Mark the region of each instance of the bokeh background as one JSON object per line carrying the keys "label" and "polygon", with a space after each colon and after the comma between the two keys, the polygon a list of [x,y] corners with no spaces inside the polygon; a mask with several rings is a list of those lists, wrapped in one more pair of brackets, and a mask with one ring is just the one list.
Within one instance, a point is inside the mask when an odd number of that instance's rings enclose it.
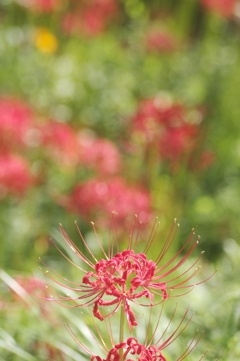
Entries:
{"label": "bokeh background", "polygon": [[[99,237],[105,241],[112,226],[112,211],[116,211],[115,224],[120,242],[124,246],[135,213],[141,222],[140,237],[143,243],[148,239],[156,215],[160,222],[155,248],[167,235],[175,216],[181,225],[172,252],[184,243],[193,226],[201,236],[200,250],[205,250],[199,282],[218,269],[217,274],[179,302],[183,310],[188,304],[196,314],[192,323],[192,330],[206,330],[195,352],[188,356],[189,360],[198,360],[205,350],[210,349],[206,359],[215,360],[222,355],[222,360],[238,361],[240,357],[240,300],[239,280],[240,246],[239,242],[240,144],[240,1],[234,0],[1,0],[0,6],[0,264],[0,360],[83,360],[85,356],[63,327],[64,322],[75,325],[77,337],[85,336],[86,330],[78,309],[73,311],[32,297],[29,293],[40,292],[44,297],[46,280],[39,270],[38,256],[59,272],[78,282],[81,276],[59,253],[50,242],[50,236],[73,258],[59,234],[58,223],[62,223],[73,240],[82,246],[73,220],[77,220],[84,236],[94,251],[98,252],[91,221],[95,222]],[[187,330],[186,336],[181,335],[167,355],[169,360],[176,360],[179,351],[191,337]]]}

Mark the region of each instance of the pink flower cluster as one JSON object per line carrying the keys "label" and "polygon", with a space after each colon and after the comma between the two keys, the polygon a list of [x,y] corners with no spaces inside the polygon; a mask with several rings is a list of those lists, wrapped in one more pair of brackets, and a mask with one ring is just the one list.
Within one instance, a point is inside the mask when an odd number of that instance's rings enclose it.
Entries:
{"label": "pink flower cluster", "polygon": [[59,162],[63,164],[73,165],[79,162],[79,147],[76,132],[72,128],[72,127],[67,124],[61,123],[55,121],[49,120],[39,128],[41,135],[43,148],[44,146],[47,151],[48,155]]}
{"label": "pink flower cluster", "polygon": [[[130,305],[132,303],[147,307],[152,307],[164,302],[170,297],[176,297],[184,295],[191,291],[194,287],[206,281],[191,284],[191,280],[197,273],[200,267],[195,268],[204,252],[201,252],[198,258],[184,270],[177,272],[189,259],[199,242],[200,237],[195,238],[194,229],[185,243],[177,253],[164,261],[167,254],[174,241],[179,225],[174,221],[169,236],[160,248],[155,260],[147,259],[147,254],[153,243],[158,223],[155,223],[149,238],[145,243],[144,253],[135,253],[134,248],[138,240],[138,233],[134,236],[134,226],[133,226],[127,248],[120,252],[118,239],[109,238],[107,251],[105,251],[92,223],[96,238],[104,258],[98,260],[93,254],[76,223],[81,239],[89,255],[89,259],[74,243],[60,224],[60,230],[66,243],[78,257],[92,271],[87,271],[67,257],[53,241],[53,244],[70,263],[84,273],[81,283],[75,283],[56,273],[41,260],[42,264],[47,268],[45,275],[60,286],[75,292],[77,296],[61,295],[53,292],[54,296],[49,297],[37,296],[43,299],[56,302],[66,307],[92,307],[93,316],[100,320],[111,317],[121,308],[121,321],[125,313],[130,330],[137,325],[136,317]],[[154,336],[161,317],[161,311],[152,338],[147,334],[145,344],[140,344],[136,338],[132,337],[126,339],[120,338],[120,342],[116,344],[110,330],[109,335],[112,347],[109,351],[101,336],[102,346],[98,343],[105,354],[104,358],[96,355],[78,340],[68,325],[66,327],[73,338],[83,350],[91,356],[91,361],[168,361],[161,352],[183,332],[190,322],[192,317],[183,325],[189,310],[187,309],[181,321],[173,333],[163,343],[161,337],[153,344]],[[197,337],[197,332],[186,349],[177,360],[182,361],[195,348],[202,336]],[[154,298],[157,294],[161,296],[160,302],[154,303]],[[180,290],[180,294],[174,295],[168,290]],[[99,336],[99,331],[94,320],[93,323]],[[142,303],[141,298],[147,299],[148,303]],[[100,307],[108,310],[100,312]],[[172,317],[168,326],[163,334],[163,336],[171,323]],[[95,340],[94,334],[90,331]],[[201,361],[204,355],[198,360]]]}
{"label": "pink flower cluster", "polygon": [[0,198],[2,198],[9,194],[14,194],[19,196],[23,195],[26,190],[32,185],[33,179],[30,170],[29,164],[23,157],[9,153],[0,155]]}
{"label": "pink flower cluster", "polygon": [[33,177],[30,170],[30,164],[26,158],[16,153],[23,149],[26,145],[25,142],[26,135],[31,129],[33,125],[33,115],[29,106],[19,99],[11,98],[2,98],[0,101],[0,153],[1,151],[0,160],[0,198],[3,198],[8,195],[12,194],[20,196],[24,194],[27,189],[33,184]]}
{"label": "pink flower cluster", "polygon": [[98,356],[93,356],[91,357],[91,361],[119,361],[120,359],[120,352],[119,352],[122,348],[124,351],[124,356],[123,360],[130,361],[134,359],[130,359],[131,355],[136,355],[140,356],[136,359],[139,361],[167,361],[160,350],[160,349],[153,345],[146,347],[145,345],[139,344],[137,339],[132,337],[128,338],[126,342],[123,342],[115,345],[109,352],[106,358],[102,358]]}
{"label": "pink flower cluster", "polygon": [[32,111],[28,105],[22,101],[18,99],[12,98],[1,98],[0,101],[0,147],[6,149],[19,147],[19,146],[24,144],[25,138],[26,133],[30,130],[32,126],[33,116]]}
{"label": "pink flower cluster", "polygon": [[87,35],[92,36],[98,35],[104,31],[107,25],[116,15],[118,11],[117,0],[90,0],[88,1],[76,2],[73,7],[73,10],[68,12],[65,16],[63,20],[63,27],[67,33],[74,34],[83,34]]}
{"label": "pink flower cluster", "polygon": [[234,10],[238,0],[201,0],[203,6],[210,10],[211,11],[223,17],[232,17],[234,14]]}
{"label": "pink flower cluster", "polygon": [[28,8],[29,9],[34,12],[41,13],[47,13],[58,10],[61,4],[62,5],[64,1],[62,0],[17,0],[20,4]]}
{"label": "pink flower cluster", "polygon": [[115,177],[107,180],[99,179],[91,179],[85,182],[79,183],[67,200],[68,208],[79,213],[87,219],[91,219],[95,214],[99,215],[100,220],[103,224],[112,212],[113,210],[117,210],[118,215],[116,218],[116,224],[121,225],[127,221],[128,214],[134,214],[135,210],[138,209],[138,216],[141,221],[145,223],[148,221],[151,213],[150,200],[150,196],[148,191],[138,186],[129,186],[123,178]]}
{"label": "pink flower cluster", "polygon": [[89,136],[81,132],[78,137],[79,144],[80,158],[80,162],[88,167],[93,169],[100,175],[113,175],[118,173],[121,169],[121,165],[122,161],[118,148],[110,141],[106,139],[102,139]]}
{"label": "pink flower cluster", "polygon": [[[145,138],[147,147],[152,146],[158,150],[159,158],[169,162],[172,170],[175,170],[184,159],[185,164],[190,166],[192,157],[194,152],[198,147],[201,133],[200,126],[202,115],[200,110],[194,110],[186,108],[184,105],[173,101],[167,97],[161,96],[152,99],[144,100],[141,102],[135,115],[132,120],[133,127],[133,131],[143,134]],[[213,161],[214,157],[206,157],[203,154],[197,157],[202,160],[201,167],[205,168],[207,165],[211,164],[210,159]],[[195,116],[189,121],[191,113]],[[206,163],[202,164],[206,159]]]}
{"label": "pink flower cluster", "polygon": [[[69,246],[86,265],[92,269],[92,271],[86,271],[74,264],[78,268],[85,273],[80,284],[73,283],[64,278],[65,282],[77,286],[76,288],[57,280],[47,273],[48,277],[58,284],[68,289],[75,291],[81,295],[74,298],[67,296],[63,296],[57,295],[58,299],[49,299],[59,302],[66,307],[93,306],[93,315],[101,320],[116,313],[122,304],[130,327],[137,325],[135,316],[130,306],[130,302],[146,306],[153,306],[154,295],[160,295],[162,299],[160,303],[166,300],[170,297],[178,297],[190,291],[176,295],[169,295],[168,290],[183,290],[195,287],[198,283],[188,285],[188,283],[198,272],[199,268],[193,269],[201,257],[204,252],[202,252],[196,261],[181,274],[172,278],[168,277],[171,275],[187,261],[198,244],[199,238],[195,241],[193,241],[195,233],[192,233],[182,248],[171,258],[164,264],[163,259],[174,240],[178,226],[174,222],[169,237],[158,254],[155,261],[148,260],[146,255],[153,241],[152,234],[146,243],[145,252],[137,254],[130,248],[134,247],[131,239],[126,250],[113,254],[113,245],[109,244],[108,253],[105,252],[98,238],[97,238],[105,258],[98,261],[94,256],[84,240],[79,228],[78,229],[83,242],[94,262],[87,258],[83,253],[71,240],[60,224],[60,230],[66,242]],[[104,314],[100,313],[99,307],[109,307],[114,305],[114,309]],[[68,306],[63,303],[65,301],[80,301],[80,303],[72,306]],[[140,303],[136,301],[143,297],[149,300],[148,304]],[[62,279],[64,279],[53,271],[42,261],[42,262],[47,269]],[[182,254],[180,261],[176,259]],[[103,298],[108,295],[108,300]],[[153,228],[153,235],[155,231]],[[69,259],[63,254],[65,258]]]}
{"label": "pink flower cluster", "polygon": [[173,51],[176,50],[177,46],[177,39],[175,38],[173,34],[166,30],[150,30],[146,35],[145,41],[146,45],[146,49],[149,51],[153,51],[162,53],[164,52],[168,53]]}

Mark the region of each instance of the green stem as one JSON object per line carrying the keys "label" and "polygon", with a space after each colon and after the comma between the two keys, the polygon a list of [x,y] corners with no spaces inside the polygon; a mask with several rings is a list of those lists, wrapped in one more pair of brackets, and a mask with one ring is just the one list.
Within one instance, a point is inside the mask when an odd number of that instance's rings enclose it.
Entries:
{"label": "green stem", "polygon": [[[124,301],[121,306],[120,323],[120,328],[119,339],[119,343],[122,343],[124,340],[124,324],[125,318],[124,305]],[[118,361],[124,361],[124,350],[125,349],[121,348],[119,353],[120,357],[120,360]]]}

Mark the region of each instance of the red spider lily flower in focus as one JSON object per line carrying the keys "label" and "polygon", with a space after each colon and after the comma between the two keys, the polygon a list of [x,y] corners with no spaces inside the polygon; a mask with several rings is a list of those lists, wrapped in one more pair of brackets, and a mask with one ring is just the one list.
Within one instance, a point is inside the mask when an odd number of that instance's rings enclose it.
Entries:
{"label": "red spider lily flower in focus", "polygon": [[100,139],[88,136],[85,134],[80,134],[78,138],[80,146],[80,162],[85,165],[93,169],[102,175],[111,175],[115,174],[119,172],[121,168],[121,157],[117,147],[111,141],[104,139]]}
{"label": "red spider lily flower in focus", "polygon": [[57,121],[51,121],[41,127],[42,138],[43,140],[43,145],[45,145],[55,159],[68,165],[76,164],[79,158],[78,151],[79,146],[78,143],[77,136],[73,129],[69,125],[56,122]]}
{"label": "red spider lily flower in focus", "polygon": [[237,3],[237,0],[201,0],[202,4],[211,11],[214,12],[223,17],[232,17],[234,14],[235,7]]}
{"label": "red spider lily flower in focus", "polygon": [[69,12],[65,17],[63,21],[63,27],[66,32],[72,34],[79,34],[83,33],[89,36],[95,36],[101,34],[105,29],[108,23],[117,15],[118,9],[116,0],[90,0],[83,3],[79,3],[77,8],[73,11]]}
{"label": "red spider lily flower in focus", "polygon": [[176,50],[177,46],[177,42],[174,36],[169,32],[165,30],[152,30],[146,35],[146,39],[145,41],[147,50],[151,51],[160,52],[166,52],[168,53],[173,51]]}
{"label": "red spider lily flower in focus", "polygon": [[[199,237],[194,242],[194,233],[193,231],[181,249],[171,258],[164,263],[163,260],[174,240],[178,227],[175,220],[169,235],[162,248],[154,261],[148,259],[147,254],[152,244],[157,228],[157,222],[155,223],[150,236],[143,253],[135,253],[134,249],[138,238],[138,232],[135,240],[130,236],[128,247],[124,250],[120,252],[118,242],[116,242],[117,253],[114,255],[114,239],[109,240],[108,251],[105,252],[97,235],[97,239],[104,256],[102,260],[97,260],[86,243],[79,228],[78,229],[82,241],[92,259],[88,259],[72,241],[60,224],[60,230],[66,242],[76,254],[92,271],[87,271],[75,264],[61,252],[57,246],[53,243],[63,256],[67,259],[85,274],[82,279],[82,283],[78,284],[68,280],[58,275],[53,271],[42,261],[49,271],[45,274],[56,283],[70,290],[75,291],[81,295],[76,297],[65,296],[61,296],[55,293],[57,297],[46,299],[53,300],[67,307],[93,306],[93,315],[101,320],[115,314],[122,304],[130,327],[137,325],[136,318],[130,306],[130,302],[149,307],[159,304],[171,297],[178,297],[191,291],[194,286],[203,282],[189,284],[189,281],[198,273],[199,268],[194,268],[204,252],[201,252],[198,258],[193,263],[193,264],[179,274],[173,275],[189,258],[198,244]],[[112,305],[114,310],[108,310],[107,316],[101,313],[98,307],[104,307],[108,309]],[[162,300],[154,305],[154,298],[155,294],[161,296]],[[146,304],[137,302],[140,298],[144,298],[150,301]],[[52,277],[51,272],[64,281],[70,285],[63,283],[56,278]],[[177,290],[180,292],[176,295],[170,294],[170,290]],[[68,305],[61,303],[65,301],[74,302],[74,305]],[[96,234],[95,227],[93,223],[93,228]]]}
{"label": "red spider lily flower in focus", "polygon": [[31,129],[32,125],[32,112],[29,106],[22,101],[18,99],[8,98],[0,98],[0,143],[2,148],[8,149],[24,143],[26,133]]}
{"label": "red spider lily flower in focus", "polygon": [[37,13],[47,13],[58,10],[61,4],[65,2],[62,0],[16,0],[23,6],[24,6],[30,10]]}
{"label": "red spider lily flower in focus", "polygon": [[23,195],[25,191],[29,189],[33,183],[33,177],[30,171],[30,167],[27,161],[22,157],[18,155],[8,153],[0,155],[0,197],[4,197],[8,194],[18,195],[19,196]]}
{"label": "red spider lily flower in focus", "polygon": [[68,208],[80,214],[88,220],[97,213],[101,217],[102,223],[106,225],[106,217],[110,221],[108,216],[112,211],[114,209],[118,209],[118,216],[116,221],[117,225],[121,225],[126,224],[128,215],[130,214],[134,214],[135,209],[139,210],[138,214],[139,220],[145,223],[148,221],[151,214],[150,200],[150,196],[147,190],[141,187],[135,187],[127,185],[124,179],[119,177],[117,178],[112,178],[108,180],[95,179],[91,179],[83,183],[78,184],[66,202]]}
{"label": "red spider lily flower in focus", "polygon": [[[112,347],[109,351],[95,323],[94,324],[96,332],[100,338],[101,343],[98,338],[87,325],[86,325],[94,339],[101,349],[105,356],[103,357],[98,356],[93,353],[92,348],[91,350],[79,340],[75,334],[69,326],[65,325],[69,333],[74,340],[80,347],[82,350],[91,356],[90,361],[119,361],[120,359],[124,361],[133,361],[137,359],[139,361],[167,361],[162,352],[165,349],[177,339],[186,329],[191,321],[193,316],[186,320],[189,310],[187,309],[182,319],[176,328],[165,341],[161,341],[169,328],[176,310],[176,307],[165,330],[161,336],[156,336],[162,313],[159,314],[157,323],[152,336],[149,336],[149,329],[147,330],[146,337],[144,344],[140,343],[135,337],[130,337],[125,341],[115,344],[113,335],[111,331],[111,326],[110,321],[107,330],[108,335],[111,342]],[[200,333],[197,331],[183,353],[174,361],[182,361],[193,351],[201,339],[204,332]],[[198,361],[202,360],[208,351],[206,351],[200,358]],[[149,324],[150,326],[150,319]]]}

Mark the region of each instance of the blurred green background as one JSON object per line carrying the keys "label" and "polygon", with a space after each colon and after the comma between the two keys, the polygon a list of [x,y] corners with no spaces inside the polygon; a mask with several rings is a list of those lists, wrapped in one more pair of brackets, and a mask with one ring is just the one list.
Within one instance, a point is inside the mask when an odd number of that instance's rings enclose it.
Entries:
{"label": "blurred green background", "polygon": [[[57,230],[60,221],[75,243],[81,243],[73,220],[78,220],[82,233],[93,249],[97,253],[96,241],[90,222],[94,221],[100,238],[105,240],[111,226],[112,211],[117,211],[116,226],[123,248],[128,236],[131,220],[136,213],[142,222],[141,238],[144,243],[151,230],[156,215],[160,219],[159,233],[156,237],[156,243],[167,237],[173,218],[177,217],[181,225],[172,252],[183,245],[193,226],[201,236],[200,250],[205,250],[202,272],[197,281],[205,280],[216,268],[219,272],[210,280],[179,301],[182,311],[189,305],[196,314],[192,328],[206,331],[195,351],[186,359],[196,360],[209,348],[206,360],[215,360],[222,355],[222,360],[239,361],[240,355],[239,247],[240,137],[240,2],[236,0],[78,0],[0,0],[0,250],[0,360],[81,360],[85,357],[63,327],[63,323],[76,324],[76,335],[81,337],[84,327],[78,309],[71,312],[51,302],[47,303],[27,294],[41,288],[35,279],[46,281],[39,270],[39,256],[53,268],[76,282],[80,280],[78,272],[62,257],[48,239],[52,236],[68,252]],[[193,333],[187,331],[185,336],[181,335],[166,357],[174,361]],[[174,306],[174,299],[166,309],[166,315]],[[195,251],[192,262],[199,254]]]}

